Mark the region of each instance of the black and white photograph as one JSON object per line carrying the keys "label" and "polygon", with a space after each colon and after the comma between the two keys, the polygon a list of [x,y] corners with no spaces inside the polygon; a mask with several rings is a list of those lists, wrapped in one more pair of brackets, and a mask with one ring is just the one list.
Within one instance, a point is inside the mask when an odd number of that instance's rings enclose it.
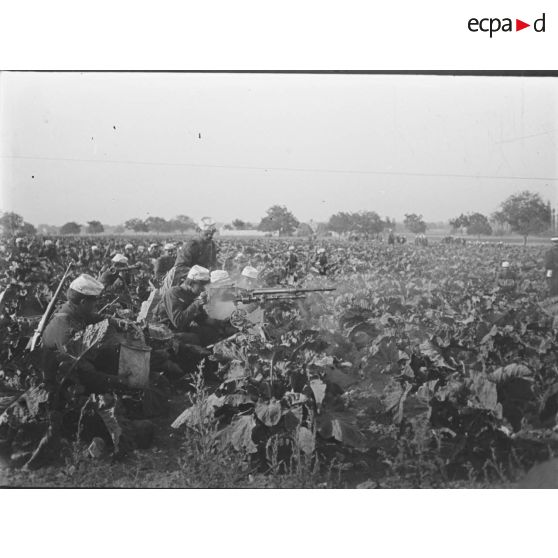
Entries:
{"label": "black and white photograph", "polygon": [[558,135],[558,76],[541,72],[450,72],[4,71],[0,73],[0,486],[5,488],[422,489],[558,488]]}

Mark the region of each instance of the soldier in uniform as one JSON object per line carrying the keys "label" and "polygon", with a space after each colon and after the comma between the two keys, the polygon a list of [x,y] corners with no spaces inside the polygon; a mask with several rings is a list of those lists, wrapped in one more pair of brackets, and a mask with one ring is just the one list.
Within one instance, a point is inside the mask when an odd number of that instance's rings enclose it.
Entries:
{"label": "soldier in uniform", "polygon": [[99,280],[104,286],[106,289],[113,286],[119,280],[125,283],[125,278],[122,277],[120,270],[128,266],[128,258],[121,254],[115,254],[111,260],[112,265],[102,270]]}
{"label": "soldier in uniform", "polygon": [[516,292],[517,286],[517,278],[515,274],[511,269],[509,261],[504,261],[501,265],[501,269],[497,277],[496,284],[498,291],[504,294],[512,294]]}
{"label": "soldier in uniform", "polygon": [[327,275],[328,265],[328,261],[325,248],[319,248],[317,251],[317,257],[315,263],[316,266],[320,275],[325,276]]}
{"label": "soldier in uniform", "polygon": [[237,288],[248,291],[255,289],[258,285],[258,281],[259,273],[257,269],[251,266],[246,266],[242,271],[239,279],[236,284]]}
{"label": "soldier in uniform", "polygon": [[52,261],[58,260],[58,256],[56,247],[51,239],[46,239],[44,242],[42,247],[39,252],[39,257],[43,257],[47,258]]}
{"label": "soldier in uniform", "polygon": [[175,263],[175,273],[173,283],[175,285],[179,284],[187,275],[190,269],[195,265],[203,267],[211,271],[217,268],[217,246],[213,239],[216,229],[214,221],[207,217],[200,220],[199,227],[200,231],[198,236],[186,242],[177,255]]}
{"label": "soldier in uniform", "polygon": [[286,253],[286,257],[285,270],[288,284],[291,285],[295,284],[297,280],[297,274],[298,258],[295,252],[295,247],[291,245]]}
{"label": "soldier in uniform", "polygon": [[160,255],[160,248],[159,244],[155,243],[151,243],[148,248],[148,254],[149,256],[152,260],[153,264]]}
{"label": "soldier in uniform", "polygon": [[[44,330],[42,337],[42,343],[44,350],[45,368],[47,379],[52,381],[58,364],[69,368],[75,360],[66,352],[66,345],[78,331],[82,331],[89,325],[101,322],[105,318],[96,312],[96,306],[98,298],[104,289],[104,284],[89,275],[82,274],[70,284],[67,294],[67,302],[54,314]],[[96,369],[95,365],[85,357],[79,363],[75,369],[77,377],[88,393],[103,393],[113,388],[127,388],[115,375],[106,374]]]}
{"label": "soldier in uniform", "polygon": [[129,265],[134,265],[136,262],[136,256],[134,252],[134,246],[130,243],[129,243],[125,245],[124,251],[124,255],[127,257]]}
{"label": "soldier in uniform", "polygon": [[558,237],[551,237],[552,247],[547,252],[545,258],[546,277],[549,290],[549,296],[553,297],[558,295]]}
{"label": "soldier in uniform", "polygon": [[212,332],[208,331],[208,317],[204,307],[208,300],[208,295],[205,289],[210,281],[210,274],[209,270],[195,264],[190,270],[179,286],[172,287],[165,292],[155,312],[155,318],[176,333],[175,338],[182,343],[197,345],[207,344]]}
{"label": "soldier in uniform", "polygon": [[154,267],[154,272],[155,278],[157,282],[161,282],[167,273],[167,272],[171,270],[174,264],[176,257],[176,246],[172,243],[166,243],[164,246],[164,253],[155,260]]}

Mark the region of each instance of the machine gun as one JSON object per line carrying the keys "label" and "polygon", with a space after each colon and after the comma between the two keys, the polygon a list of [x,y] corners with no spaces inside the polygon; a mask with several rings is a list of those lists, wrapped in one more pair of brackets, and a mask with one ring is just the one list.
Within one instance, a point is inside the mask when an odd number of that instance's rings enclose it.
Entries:
{"label": "machine gun", "polygon": [[263,302],[271,300],[289,300],[305,298],[308,293],[315,292],[331,292],[337,290],[333,287],[321,288],[294,288],[268,288],[251,290],[240,296],[234,299],[234,303],[240,303],[249,304],[257,302]]}
{"label": "machine gun", "polygon": [[241,329],[250,325],[248,318],[248,312],[246,308],[239,307],[240,304],[244,305],[261,304],[267,301],[295,300],[305,298],[308,293],[315,292],[331,292],[337,290],[333,287],[321,288],[265,288],[248,291],[244,294],[235,297],[232,302],[236,308],[232,313],[229,320],[232,326]]}
{"label": "machine gun", "polygon": [[137,263],[133,265],[122,267],[110,266],[109,270],[112,274],[124,272],[134,271],[138,271],[141,267],[141,263],[137,262],[139,263]]}

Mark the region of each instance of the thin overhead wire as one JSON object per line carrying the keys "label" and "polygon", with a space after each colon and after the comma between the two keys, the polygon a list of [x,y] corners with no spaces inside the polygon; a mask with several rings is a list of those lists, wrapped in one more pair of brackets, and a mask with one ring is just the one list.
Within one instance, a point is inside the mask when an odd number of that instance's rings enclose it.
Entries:
{"label": "thin overhead wire", "polygon": [[13,155],[0,155],[2,159],[36,160],[45,161],[57,161],[79,163],[94,163],[128,165],[165,166],[174,167],[209,168],[239,170],[262,171],[293,172],[339,174],[377,175],[392,176],[457,178],[492,180],[501,180],[558,181],[558,177],[512,176],[451,173],[430,173],[418,172],[338,169],[303,168],[283,167],[267,167],[234,165],[204,164],[177,162],[140,161],[126,160],[69,158]]}

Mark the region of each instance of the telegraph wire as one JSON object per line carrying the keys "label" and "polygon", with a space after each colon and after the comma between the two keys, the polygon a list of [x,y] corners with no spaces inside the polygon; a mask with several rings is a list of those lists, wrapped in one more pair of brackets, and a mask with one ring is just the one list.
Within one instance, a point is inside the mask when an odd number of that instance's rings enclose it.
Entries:
{"label": "telegraph wire", "polygon": [[453,173],[430,173],[395,171],[361,170],[345,169],[327,169],[280,167],[267,167],[232,165],[204,164],[173,162],[139,161],[123,160],[66,158],[16,155],[0,155],[2,159],[36,160],[47,161],[55,161],[81,163],[92,163],[134,165],[205,168],[260,171],[295,172],[337,174],[348,174],[393,176],[426,177],[457,178],[501,180],[558,181],[558,177],[536,177],[481,175]]}

